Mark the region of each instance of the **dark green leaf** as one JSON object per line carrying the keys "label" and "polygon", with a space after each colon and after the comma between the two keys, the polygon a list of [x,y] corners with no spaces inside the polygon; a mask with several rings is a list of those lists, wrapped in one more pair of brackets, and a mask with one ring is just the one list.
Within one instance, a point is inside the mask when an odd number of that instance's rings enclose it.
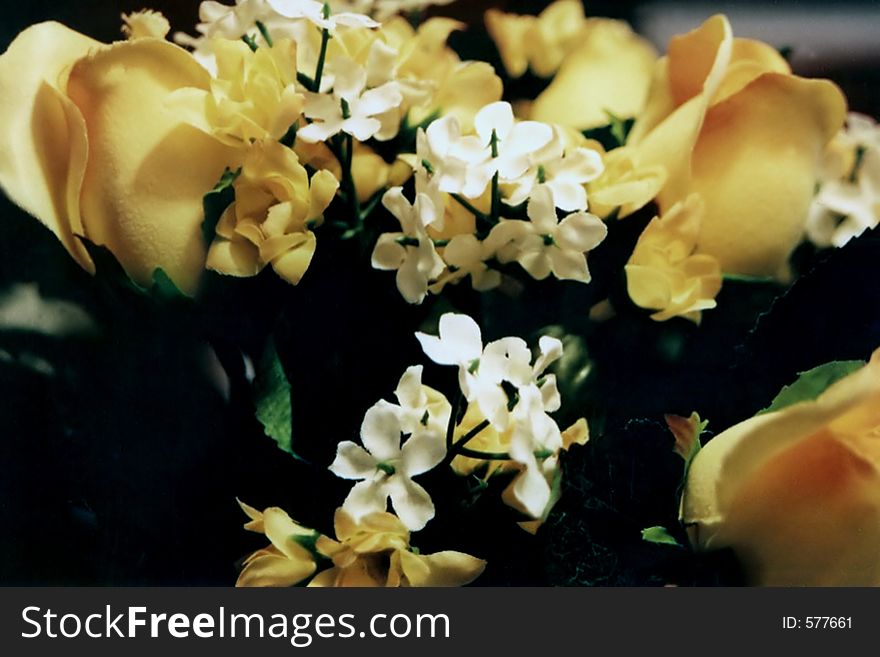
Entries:
{"label": "dark green leaf", "polygon": [[256,416],[264,428],[265,433],[277,443],[280,449],[300,458],[292,449],[292,413],[290,391],[290,386],[277,352],[274,341],[270,339],[258,366],[254,384]]}
{"label": "dark green leaf", "polygon": [[209,246],[213,241],[217,224],[222,214],[235,199],[233,184],[240,174],[241,169],[233,170],[227,168],[222,175],[213,189],[203,197],[204,220],[202,224],[202,231],[205,244]]}

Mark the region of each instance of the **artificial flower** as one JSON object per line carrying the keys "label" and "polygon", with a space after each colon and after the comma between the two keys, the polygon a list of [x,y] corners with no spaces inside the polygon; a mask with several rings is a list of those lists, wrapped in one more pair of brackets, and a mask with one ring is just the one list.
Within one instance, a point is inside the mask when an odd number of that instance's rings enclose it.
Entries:
{"label": "artificial flower", "polygon": [[337,179],[327,170],[317,171],[311,179],[293,151],[276,141],[255,142],[248,152],[240,173],[234,184],[236,200],[224,212],[216,227],[216,236],[208,254],[207,264],[210,269],[228,275],[248,277],[255,275],[270,264],[278,275],[292,284],[297,284],[305,273],[315,252],[317,241],[311,229],[322,221],[324,212],[332,200],[338,187]]}
{"label": "artificial flower", "polygon": [[372,512],[385,511],[389,497],[394,511],[411,531],[421,530],[436,512],[428,492],[411,478],[433,468],[441,462],[446,453],[444,434],[430,425],[418,426],[401,447],[402,421],[394,405],[381,401],[367,411],[361,429],[362,447],[349,440],[339,443],[336,457],[329,470],[341,478],[360,480],[345,499],[342,508],[357,520]]}
{"label": "artificial flower", "polygon": [[716,307],[715,298],[720,290],[722,282],[721,269],[717,259],[708,254],[694,254],[704,209],[703,201],[696,193],[671,208],[661,217],[655,217],[643,231],[625,268],[628,294],[637,306],[655,311],[650,318],[662,322],[678,315],[699,324],[702,311]]}
{"label": "artificial flower", "polygon": [[270,507],[261,512],[239,501],[240,506],[251,520],[243,526],[247,530],[263,534],[271,541],[270,545],[249,555],[244,562],[243,568],[236,583],[236,587],[286,587],[293,586],[310,577],[316,571],[316,561],[311,551],[305,547],[304,543],[315,540],[317,533],[294,522],[285,511],[276,507]]}
{"label": "artificial flower", "polygon": [[603,172],[602,156],[599,151],[582,146],[570,147],[567,152],[561,129],[555,128],[552,140],[529,156],[529,168],[519,177],[509,182],[510,191],[504,195],[507,203],[513,207],[526,201],[536,187],[544,185],[550,190],[556,207],[567,212],[584,211],[588,208],[587,195],[585,185],[597,179]]}
{"label": "artificial flower", "polygon": [[428,184],[423,191],[417,191],[415,203],[410,204],[403,194],[402,188],[394,187],[383,195],[382,204],[400,221],[402,233],[384,233],[378,239],[371,258],[372,266],[377,269],[397,271],[397,287],[408,303],[421,303],[428,291],[428,282],[437,278],[445,267],[435,248],[433,240],[427,232],[427,227],[442,220],[444,210],[443,202],[437,195],[435,186]]}
{"label": "artificial flower", "polygon": [[455,283],[470,275],[473,290],[484,291],[496,288],[500,285],[502,278],[500,272],[489,267],[487,261],[491,260],[495,254],[491,244],[480,240],[472,233],[465,233],[453,236],[442,250],[441,256],[448,268],[430,288],[432,292],[439,293],[446,284]]}
{"label": "artificial flower", "polygon": [[529,348],[522,339],[514,337],[502,338],[483,346],[480,328],[472,318],[464,314],[446,313],[440,317],[438,337],[417,331],[416,336],[427,356],[437,364],[458,366],[459,372],[459,383],[466,401],[475,402],[483,416],[496,428],[503,431],[509,424],[509,412],[514,405],[503,385],[504,381],[517,388],[535,385],[545,390],[542,399],[546,404],[545,410],[552,412],[559,409],[559,399],[554,375],[544,375],[545,369],[561,356],[561,342],[547,335],[539,341],[541,354],[532,366]]}
{"label": "artificial flower", "polygon": [[266,0],[271,7],[282,16],[293,19],[305,19],[322,29],[326,29],[332,33],[341,27],[350,28],[369,28],[378,27],[378,23],[366,15],[348,12],[325,15],[324,3],[313,0]]}
{"label": "artificial flower", "polygon": [[422,383],[423,365],[408,367],[402,376],[395,391],[395,395],[398,401],[397,410],[402,432],[410,434],[425,430],[432,433],[445,434],[452,410],[448,401],[444,395]]}
{"label": "artificial flower", "polygon": [[[638,162],[636,152],[631,147],[620,147],[603,154],[603,172],[587,185],[590,202],[590,212],[605,219],[613,213],[619,218],[624,218],[642,208],[654,199],[666,183],[666,168],[659,164],[647,165]],[[599,151],[602,147],[595,143],[592,148]]]}
{"label": "artificial flower", "polygon": [[402,100],[399,84],[392,81],[375,88],[367,89],[367,71],[351,59],[340,56],[334,59],[332,65],[335,74],[332,94],[307,93],[303,112],[312,122],[299,130],[297,136],[307,142],[325,141],[340,132],[350,134],[360,141],[366,141],[372,137],[378,140],[389,140],[397,134],[400,121],[399,107]]}
{"label": "artificial flower", "polygon": [[216,69],[209,91],[197,89],[184,89],[175,94],[174,103],[183,116],[193,113],[192,124],[227,144],[240,148],[248,146],[251,142],[269,139],[280,140],[301,116],[305,100],[297,85],[296,56],[297,48],[295,42],[281,38],[270,47],[262,47],[253,51],[242,41],[218,40],[213,47]]}
{"label": "artificial flower", "polygon": [[633,146],[640,165],[662,165],[669,176],[657,200],[662,214],[692,193],[699,192],[706,204],[697,244],[697,253],[716,256],[725,272],[757,276],[788,277],[788,256],[802,237],[824,147],[844,122],[845,102],[842,93],[832,82],[794,77],[785,61],[770,45],[733,37],[727,18],[718,14],[690,33],[671,39],[667,56],[658,62],[649,100],[630,133],[628,145]]}
{"label": "artificial flower", "polygon": [[194,294],[204,267],[206,250],[200,227],[203,220],[202,197],[237,158],[225,145],[190,126],[169,105],[169,97],[181,88],[209,89],[210,76],[184,49],[154,38],[135,39],[107,46],[56,23],[40,23],[22,32],[0,58],[0,94],[5,99],[0,108],[0,184],[12,200],[49,227],[81,266],[92,272],[95,268],[79,237],[108,248],[135,282],[148,287],[159,267],[186,294]]}
{"label": "artificial flower", "polygon": [[529,221],[513,220],[503,220],[493,228],[487,240],[497,247],[497,259],[503,263],[517,261],[535,280],[543,280],[551,274],[562,280],[572,280],[588,283],[591,279],[587,263],[587,253],[603,241],[607,233],[607,227],[597,216],[584,212],[571,213],[560,221],[557,216],[553,195],[548,187],[540,186],[535,189],[527,207]]}
{"label": "artificial flower", "polygon": [[334,566],[316,575],[308,585],[314,587],[441,587],[462,586],[471,582],[481,574],[485,567],[485,561],[457,551],[444,551],[426,555],[410,547],[410,535],[400,519],[388,513],[378,512],[367,515],[357,521],[343,509],[338,509],[335,516],[336,540],[321,536],[315,544],[319,552],[331,558]]}
{"label": "artificial flower", "polygon": [[602,126],[609,123],[611,115],[624,118],[636,116],[643,108],[647,96],[656,55],[652,46],[623,22],[606,19],[587,19],[574,41],[575,47],[567,52],[553,81],[531,104],[528,117],[534,120],[558,124],[581,130]]}
{"label": "artificial flower", "polygon": [[689,526],[692,543],[699,551],[730,547],[738,555],[750,583],[764,585],[803,586],[880,586],[880,557],[876,548],[880,540],[880,454],[877,443],[880,426],[880,351],[876,351],[867,365],[832,385],[815,400],[798,403],[774,412],[762,414],[733,426],[710,440],[691,461],[682,503],[682,520]]}

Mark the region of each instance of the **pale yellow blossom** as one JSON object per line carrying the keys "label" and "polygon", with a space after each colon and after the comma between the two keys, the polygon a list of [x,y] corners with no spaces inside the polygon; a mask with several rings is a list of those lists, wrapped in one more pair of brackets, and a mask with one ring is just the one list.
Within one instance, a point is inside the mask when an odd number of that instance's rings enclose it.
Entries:
{"label": "pale yellow blossom", "polygon": [[715,298],[722,286],[721,268],[717,259],[708,254],[694,254],[705,207],[698,194],[693,194],[667,211],[663,216],[652,219],[640,237],[625,269],[629,296],[637,306],[655,311],[650,317],[660,322],[678,316],[700,323],[702,311],[716,307]]}

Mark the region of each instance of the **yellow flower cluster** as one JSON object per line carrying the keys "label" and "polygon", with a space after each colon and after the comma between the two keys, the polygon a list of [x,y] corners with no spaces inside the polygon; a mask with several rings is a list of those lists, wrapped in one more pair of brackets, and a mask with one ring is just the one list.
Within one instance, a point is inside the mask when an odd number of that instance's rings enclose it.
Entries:
{"label": "yellow flower cluster", "polygon": [[410,533],[396,516],[383,512],[372,513],[355,522],[343,509],[337,510],[335,517],[335,540],[303,527],[295,522],[281,509],[273,506],[261,512],[242,503],[242,508],[251,520],[244,528],[264,535],[272,542],[268,547],[253,553],[246,559],[237,583],[239,587],[293,586],[311,577],[317,569],[316,556],[331,560],[333,565],[314,576],[307,584],[311,587],[442,587],[461,586],[470,582],[480,575],[485,567],[484,561],[456,551],[446,551],[425,555],[410,547]]}

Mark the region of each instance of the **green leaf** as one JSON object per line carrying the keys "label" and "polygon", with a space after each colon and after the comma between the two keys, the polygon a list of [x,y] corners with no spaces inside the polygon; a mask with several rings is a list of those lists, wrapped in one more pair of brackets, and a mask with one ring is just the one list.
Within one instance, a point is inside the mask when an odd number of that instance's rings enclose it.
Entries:
{"label": "green leaf", "polygon": [[679,544],[668,532],[663,526],[654,526],[642,530],[641,534],[644,541],[652,543],[659,544],[679,546]]}
{"label": "green leaf", "polygon": [[258,365],[254,385],[256,416],[264,428],[265,433],[277,443],[279,448],[302,460],[292,449],[292,410],[290,393],[291,389],[280,360],[273,340],[271,338]]}
{"label": "green leaf", "polygon": [[768,407],[760,411],[759,415],[780,410],[787,407],[800,402],[814,400],[832,384],[854,372],[865,365],[864,361],[855,360],[853,361],[834,361],[800,373],[799,378],[793,383],[783,388]]}
{"label": "green leaf", "polygon": [[235,199],[233,184],[240,174],[242,169],[233,170],[226,168],[214,188],[203,197],[204,219],[202,225],[202,233],[206,245],[210,246],[214,239],[217,224],[224,211]]}
{"label": "green leaf", "polygon": [[612,150],[626,144],[630,132],[634,124],[635,120],[631,118],[623,119],[606,110],[609,120],[608,124],[594,128],[591,128],[583,131],[583,135],[589,139],[597,140],[607,150]]}
{"label": "green leaf", "polygon": [[150,291],[151,296],[155,299],[162,302],[173,302],[177,301],[190,300],[188,296],[179,290],[175,283],[171,279],[160,267],[154,270],[152,278],[153,284]]}

